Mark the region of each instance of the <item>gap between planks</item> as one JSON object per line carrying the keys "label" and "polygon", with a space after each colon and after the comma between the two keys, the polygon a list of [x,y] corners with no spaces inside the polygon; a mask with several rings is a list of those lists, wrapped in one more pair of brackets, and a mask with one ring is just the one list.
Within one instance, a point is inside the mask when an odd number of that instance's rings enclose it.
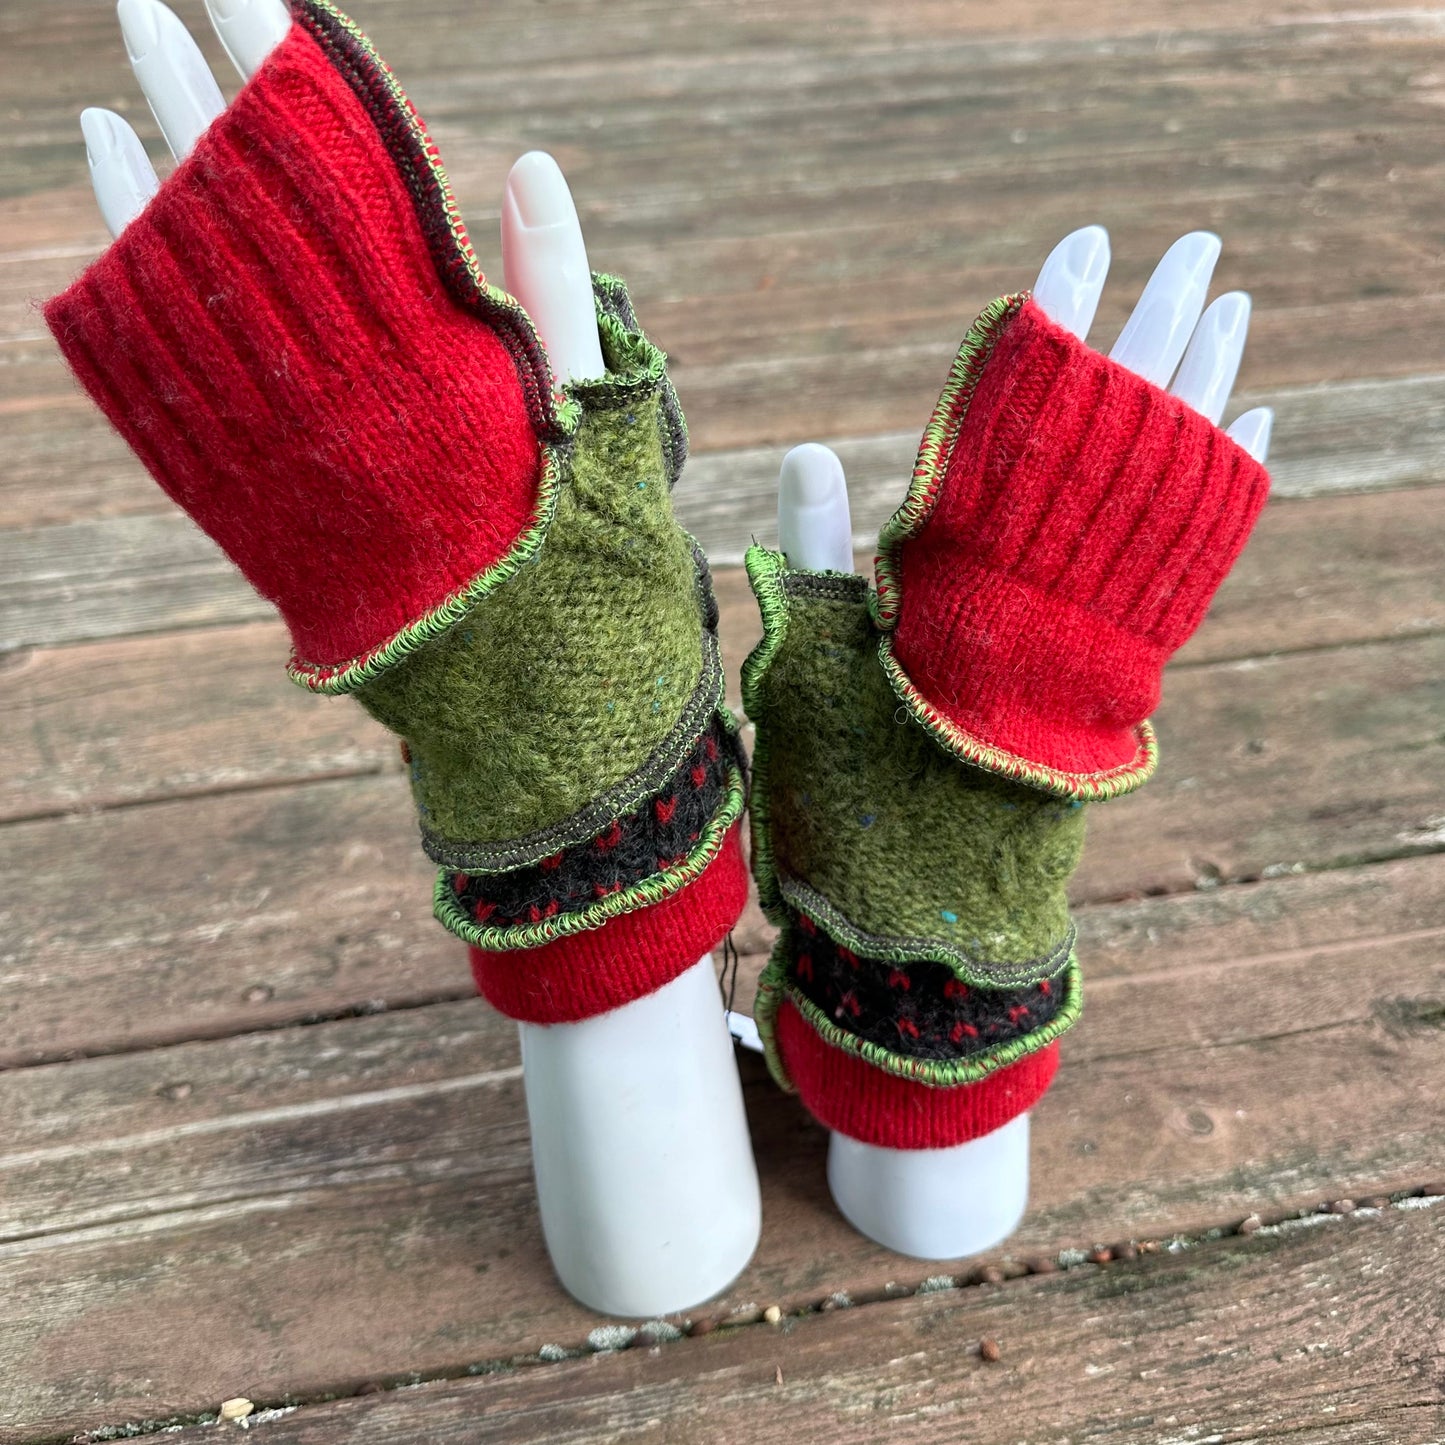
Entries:
{"label": "gap between planks", "polygon": [[[1417,1192],[1364,1207],[1324,1208],[1103,1250],[1069,1252],[1008,1271],[984,1264],[856,1298],[840,1294],[766,1324],[757,1308],[722,1320],[694,1310],[690,1325],[604,1325],[573,1346],[549,1345],[531,1355],[476,1362],[446,1373],[339,1383],[316,1397],[263,1399],[247,1424],[273,1445],[339,1445],[343,1441],[470,1441],[484,1420],[486,1438],[528,1441],[766,1441],[778,1438],[779,1402],[811,1439],[936,1439],[943,1419],[970,1422],[970,1442],[1014,1440],[1014,1411],[1001,1409],[1012,1388],[1035,1386],[1038,1364],[1079,1384],[1034,1400],[1028,1429],[1094,1428],[1113,1441],[1160,1445],[1159,1425],[1183,1424],[1172,1445],[1199,1440],[1300,1440],[1309,1428],[1384,1445],[1426,1444],[1445,1413],[1437,1389],[1442,1364],[1439,1257],[1427,1251],[1442,1198]],[[1254,1340],[1237,1318],[1241,1298],[1276,1296],[1276,1312],[1329,1338],[1301,1339],[1294,1356],[1255,1357]],[[1299,1285],[1327,1303],[1329,1288],[1354,1287],[1356,1271],[1377,1283],[1364,1306],[1355,1290],[1347,1320],[1333,1325],[1341,1310],[1311,1321],[1288,1290]],[[179,1441],[200,1440],[216,1414],[129,1426],[140,1437],[166,1429]],[[1170,1375],[1161,1404],[1170,1418],[1147,1408],[1149,1378]],[[880,1403],[876,1371],[880,1344],[892,1365]],[[850,1389],[873,1395],[863,1419],[846,1399]],[[1203,1407],[1213,1412],[1209,1426],[1178,1421]],[[1330,1364],[1305,1373],[1298,1366],[1323,1354]],[[1389,1433],[1354,1430],[1389,1417]],[[1389,1318],[1389,1334],[1357,1316]],[[1169,1364],[1191,1346],[1196,1358]],[[1402,1298],[1416,1306],[1401,1322]]]}
{"label": "gap between planks", "polygon": [[[564,1297],[549,1276],[535,1213],[514,1026],[477,1001],[0,1075],[0,1107],[23,1162],[9,1170],[0,1212],[10,1312],[0,1317],[0,1393],[71,1428],[191,1408],[240,1390],[266,1400],[411,1372],[447,1372],[585,1337],[597,1319]],[[1245,1215],[1415,1187],[1440,1169],[1436,1104],[1442,1084],[1439,903],[1445,858],[1438,857],[1082,912],[1081,941],[1093,986],[1109,994],[1064,1041],[1064,1071],[1035,1114],[1033,1207],[1000,1264],[1105,1241],[1196,1234]],[[922,1283],[941,1267],[899,1261],[852,1233],[829,1206],[824,1185],[825,1136],[744,1057],[745,1091],[766,1198],[764,1239],[754,1263],[714,1308],[723,1317],[776,1301],[786,1312],[811,1308],[840,1289],[866,1298],[901,1280]],[[125,1362],[97,1372],[92,1345],[101,1336],[131,1339]],[[1287,926],[1297,948],[1285,959],[1272,946]],[[1252,949],[1263,961],[1246,973],[1237,960]]]}
{"label": "gap between planks", "polygon": [[[255,594],[208,539],[181,513],[169,510],[0,532],[0,654],[25,647],[249,621],[273,616],[271,605]],[[1445,374],[1395,381],[1340,383],[1241,398],[1241,404],[1274,404],[1279,428],[1271,464],[1276,498],[1294,498],[1429,485],[1441,481],[1440,458],[1445,442],[1445,380]],[[775,539],[776,481],[783,448],[771,446],[697,456],[688,461],[687,485],[678,493],[679,516],[718,567],[739,564],[749,538]],[[855,534],[860,546],[870,548],[880,524],[897,504],[917,447],[917,434],[910,432],[865,438],[832,438],[848,471]]]}
{"label": "gap between planks", "polygon": [[[0,726],[14,738],[11,763],[0,783],[0,820],[13,821],[93,811],[181,796],[200,798],[266,785],[396,771],[399,766],[395,740],[351,703],[305,696],[283,678],[286,640],[280,623],[268,622],[39,649],[10,656],[0,700]],[[1307,504],[1266,507],[1254,539],[1212,605],[1207,623],[1182,652],[1171,675],[1193,666],[1423,635],[1445,628],[1445,600],[1437,558],[1445,539],[1445,486],[1395,492],[1316,498]],[[740,570],[715,572],[726,671],[734,704],[741,661],[759,634],[756,606]],[[856,565],[865,572],[872,562],[860,554]]]}

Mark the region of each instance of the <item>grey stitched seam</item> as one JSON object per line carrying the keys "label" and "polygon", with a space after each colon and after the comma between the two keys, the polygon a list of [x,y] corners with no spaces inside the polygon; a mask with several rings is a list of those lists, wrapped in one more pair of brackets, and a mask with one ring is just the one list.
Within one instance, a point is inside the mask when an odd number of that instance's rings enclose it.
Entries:
{"label": "grey stitched seam", "polygon": [[609,823],[628,812],[662,787],[675,773],[709,725],[723,698],[723,679],[719,641],[712,631],[703,631],[703,673],[675,726],[640,768],[570,817],[524,837],[490,845],[452,843],[423,829],[423,847],[428,857],[443,867],[475,873],[498,873],[532,865],[563,848],[596,837]]}
{"label": "grey stitched seam", "polygon": [[998,963],[976,959],[943,940],[904,936],[890,937],[871,934],[856,927],[823,896],[807,884],[779,875],[778,886],[788,904],[827,930],[834,940],[862,955],[897,962],[936,962],[958,969],[966,979],[987,987],[1016,988],[1055,977],[1066,969],[1076,941],[1076,926],[1071,922],[1065,937],[1044,956],[1022,962]]}
{"label": "grey stitched seam", "polygon": [[809,600],[860,602],[866,599],[869,579],[861,575],[852,574],[848,575],[805,572],[784,572],[781,579],[783,590],[788,597]]}

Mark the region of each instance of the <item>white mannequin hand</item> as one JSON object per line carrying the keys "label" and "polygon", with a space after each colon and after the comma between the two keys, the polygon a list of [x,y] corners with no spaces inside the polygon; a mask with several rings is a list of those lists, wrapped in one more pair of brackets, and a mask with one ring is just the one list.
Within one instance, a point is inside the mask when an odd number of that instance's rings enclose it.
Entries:
{"label": "white mannequin hand", "polygon": [[[829,1185],[842,1213],[865,1235],[898,1251],[927,1258],[951,1258],[991,1247],[1015,1228],[1026,1204],[1029,1153],[1027,1113],[996,1130],[953,1149],[899,1151],[871,1146],[834,1132],[830,1140]],[[1220,251],[1219,239],[1198,231],[1179,239],[1162,258],[1111,352],[1112,359],[1170,391],[1217,424],[1227,404],[1245,344],[1250,305],[1245,293],[1229,293],[1204,310],[1209,281]],[[793,567],[851,572],[852,551],[846,483],[839,459],[826,447],[812,444],[795,448],[784,458],[779,483],[779,544]],[[1072,233],[1054,249],[1043,265],[1032,295],[1046,315],[1085,341],[1109,270],[1109,237],[1095,225]],[[1237,419],[1228,434],[1262,463],[1267,453],[1272,413],[1260,407]]]}
{"label": "white mannequin hand", "polygon": [[[1203,304],[1221,247],[1216,235],[1196,231],[1178,239],[1160,261],[1110,354],[1114,360],[1170,391],[1216,423],[1221,419],[1241,361],[1251,312],[1248,294],[1238,291],[1218,298],[1206,311]],[[784,459],[779,482],[779,545],[794,566],[818,570],[852,571],[852,548],[846,484],[838,457],[827,448],[812,442],[793,449]],[[1102,227],[1090,226],[1070,234],[1054,248],[1041,269],[1032,295],[1053,320],[1085,341],[1094,318],[1110,263],[1109,238]],[[1243,413],[1228,429],[1228,434],[1260,462],[1266,460],[1273,417],[1269,407]]]}

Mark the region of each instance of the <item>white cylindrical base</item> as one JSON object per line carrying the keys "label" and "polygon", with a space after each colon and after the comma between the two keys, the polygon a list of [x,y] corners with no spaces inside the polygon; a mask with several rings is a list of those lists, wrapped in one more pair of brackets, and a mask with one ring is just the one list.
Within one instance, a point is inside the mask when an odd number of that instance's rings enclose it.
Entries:
{"label": "white cylindrical base", "polygon": [[993,1133],[953,1148],[933,1150],[898,1150],[872,1146],[833,1132],[828,1155],[828,1179],[833,1198],[844,1217],[864,1235],[898,1253],[928,1260],[953,1259],[980,1253],[1002,1242],[1016,1229],[1025,1212],[1028,1194],[1029,1140],[1028,1115],[1024,1113]]}
{"label": "white cylindrical base", "polygon": [[519,1025],[540,1215],[548,1250],[560,1282],[576,1299],[603,1314],[648,1318],[691,1308],[723,1290],[749,1262],[760,1235],[760,1195],[734,1055],[710,955],[661,990],[612,1012],[574,1025]]}

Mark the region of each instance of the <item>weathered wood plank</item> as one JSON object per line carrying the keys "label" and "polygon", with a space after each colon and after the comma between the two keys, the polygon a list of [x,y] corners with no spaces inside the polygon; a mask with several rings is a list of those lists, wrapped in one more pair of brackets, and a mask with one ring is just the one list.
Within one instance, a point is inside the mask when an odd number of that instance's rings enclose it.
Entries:
{"label": "weathered wood plank", "polygon": [[[9,1307],[0,1317],[0,1415],[57,1431],[199,1409],[237,1391],[265,1400],[348,1389],[413,1372],[458,1374],[474,1363],[584,1342],[596,1319],[563,1297],[548,1273],[535,1220],[514,1031],[476,1000],[0,1075],[0,1106],[7,1120],[0,1253]],[[1196,1232],[1252,1211],[1417,1185],[1440,1165],[1434,1102],[1445,1082],[1440,1016],[1445,930],[1438,916],[1440,858],[1347,873],[1133,905],[1107,948],[1094,936],[1105,984],[1068,1044],[1062,1078],[1035,1113],[1032,1209],[1010,1248],[1015,1258],[1095,1242]],[[870,1247],[829,1208],[823,1181],[824,1136],[747,1059],[747,1099],[765,1192],[765,1236],[755,1262],[709,1313],[812,1306],[841,1290],[861,1298],[938,1272]],[[1261,917],[1297,919],[1299,947],[1282,959]],[[1254,942],[1254,954],[1228,957],[1214,933]],[[125,1355],[96,1356],[96,1339],[127,1339]]]}
{"label": "weathered wood plank", "polygon": [[420,850],[403,779],[392,777],[238,794],[8,827],[0,831],[6,877],[29,880],[0,903],[0,1064],[233,1033],[345,1010],[470,995],[464,946],[430,921],[433,869]]}
{"label": "weathered wood plank", "polygon": [[[10,738],[9,766],[0,781],[0,820],[26,818],[306,779],[395,769],[397,748],[387,733],[349,702],[309,698],[281,677],[287,642],[280,624],[267,622],[14,653],[1,673],[0,727]],[[1429,488],[1397,493],[1313,499],[1307,506],[1277,505],[1267,509],[1252,544],[1216,601],[1207,625],[1182,655],[1186,662],[1201,662],[1445,630],[1445,583],[1438,563],[1445,540],[1445,489]],[[730,692],[737,705],[738,667],[759,633],[756,607],[741,571],[722,568],[716,575]]]}
{"label": "weathered wood plank", "polygon": [[[460,984],[460,951],[430,920],[430,871],[418,847],[404,781],[393,775],[306,784],[16,823],[0,829],[0,870],[29,884],[1,899],[0,1059],[22,1060],[229,1032],[382,999],[413,1002]],[[1088,847],[1073,890],[1078,903],[1112,899],[1440,849],[1445,750],[1437,720],[1445,710],[1445,634],[1353,648],[1179,669],[1172,675],[1158,720],[1164,751],[1162,774],[1140,793],[1094,810]],[[164,994],[169,1008],[157,1017],[153,999]]]}
{"label": "weathered wood plank", "polygon": [[[170,510],[0,532],[0,652],[26,646],[270,618],[274,613],[186,517]],[[1246,398],[1275,406],[1279,418],[1274,470],[1277,499],[1425,485],[1445,480],[1445,374],[1388,382],[1354,383]],[[776,539],[776,474],[784,448],[769,446],[694,457],[678,495],[678,513],[718,566],[739,563],[751,537]],[[855,531],[860,547],[871,548],[879,525],[899,502],[919,438],[915,431],[861,440],[833,439],[849,473]],[[1420,546],[1445,544],[1445,515],[1421,516]]]}
{"label": "weathered wood plank", "polygon": [[0,783],[0,820],[89,811],[179,796],[194,796],[294,781],[400,770],[397,740],[349,699],[316,699],[284,678],[288,639],[279,621],[239,627],[204,629],[13,654],[1,671],[0,724],[10,742],[10,775]]}
{"label": "weathered wood plank", "polygon": [[[1374,1445],[1434,1445],[1445,1426],[1439,1388],[1445,1371],[1445,1264],[1437,1208],[1385,1212],[1210,1243],[1187,1251],[988,1287],[938,1291],[694,1339],[300,1408],[254,1427],[265,1445],[495,1440],[565,1442],[769,1442],[791,1434],[812,1441],[967,1439],[971,1445],[1011,1445],[1060,1440],[1136,1445],[1202,1441],[1370,1442]],[[978,1354],[983,1338],[997,1343],[1001,1357],[991,1365]],[[175,1434],[179,1442],[211,1438],[195,1426]]]}
{"label": "weathered wood plank", "polygon": [[[366,15],[434,122],[485,255],[506,167],[519,150],[542,143],[561,155],[578,193],[594,259],[631,277],[648,324],[673,353],[698,452],[901,430],[910,449],[971,309],[986,296],[1026,284],[1049,245],[1093,213],[1110,221],[1119,254],[1098,334],[1108,337],[1158,252],[1188,216],[1219,229],[1229,242],[1220,285],[1247,285],[1258,303],[1246,379],[1256,389],[1435,369],[1444,301],[1422,256],[1440,225],[1439,33],[1430,16],[1393,11],[1289,25],[1271,21],[1164,34],[1112,9],[1121,33],[1101,40],[1097,11],[1060,12],[1040,34],[978,40],[974,26],[914,5],[814,22],[803,5],[738,17],[707,4],[622,11],[552,6],[479,26],[442,8]],[[152,127],[125,72],[111,14],[102,4],[74,16],[15,22],[17,44],[36,64],[14,66],[27,140],[0,153],[0,346],[0,405],[13,438],[0,482],[0,523],[33,525],[160,509],[160,496],[70,386],[32,304],[61,287],[103,243],[75,137],[74,110],[100,96]],[[499,64],[528,68],[527,106],[489,80]]]}

